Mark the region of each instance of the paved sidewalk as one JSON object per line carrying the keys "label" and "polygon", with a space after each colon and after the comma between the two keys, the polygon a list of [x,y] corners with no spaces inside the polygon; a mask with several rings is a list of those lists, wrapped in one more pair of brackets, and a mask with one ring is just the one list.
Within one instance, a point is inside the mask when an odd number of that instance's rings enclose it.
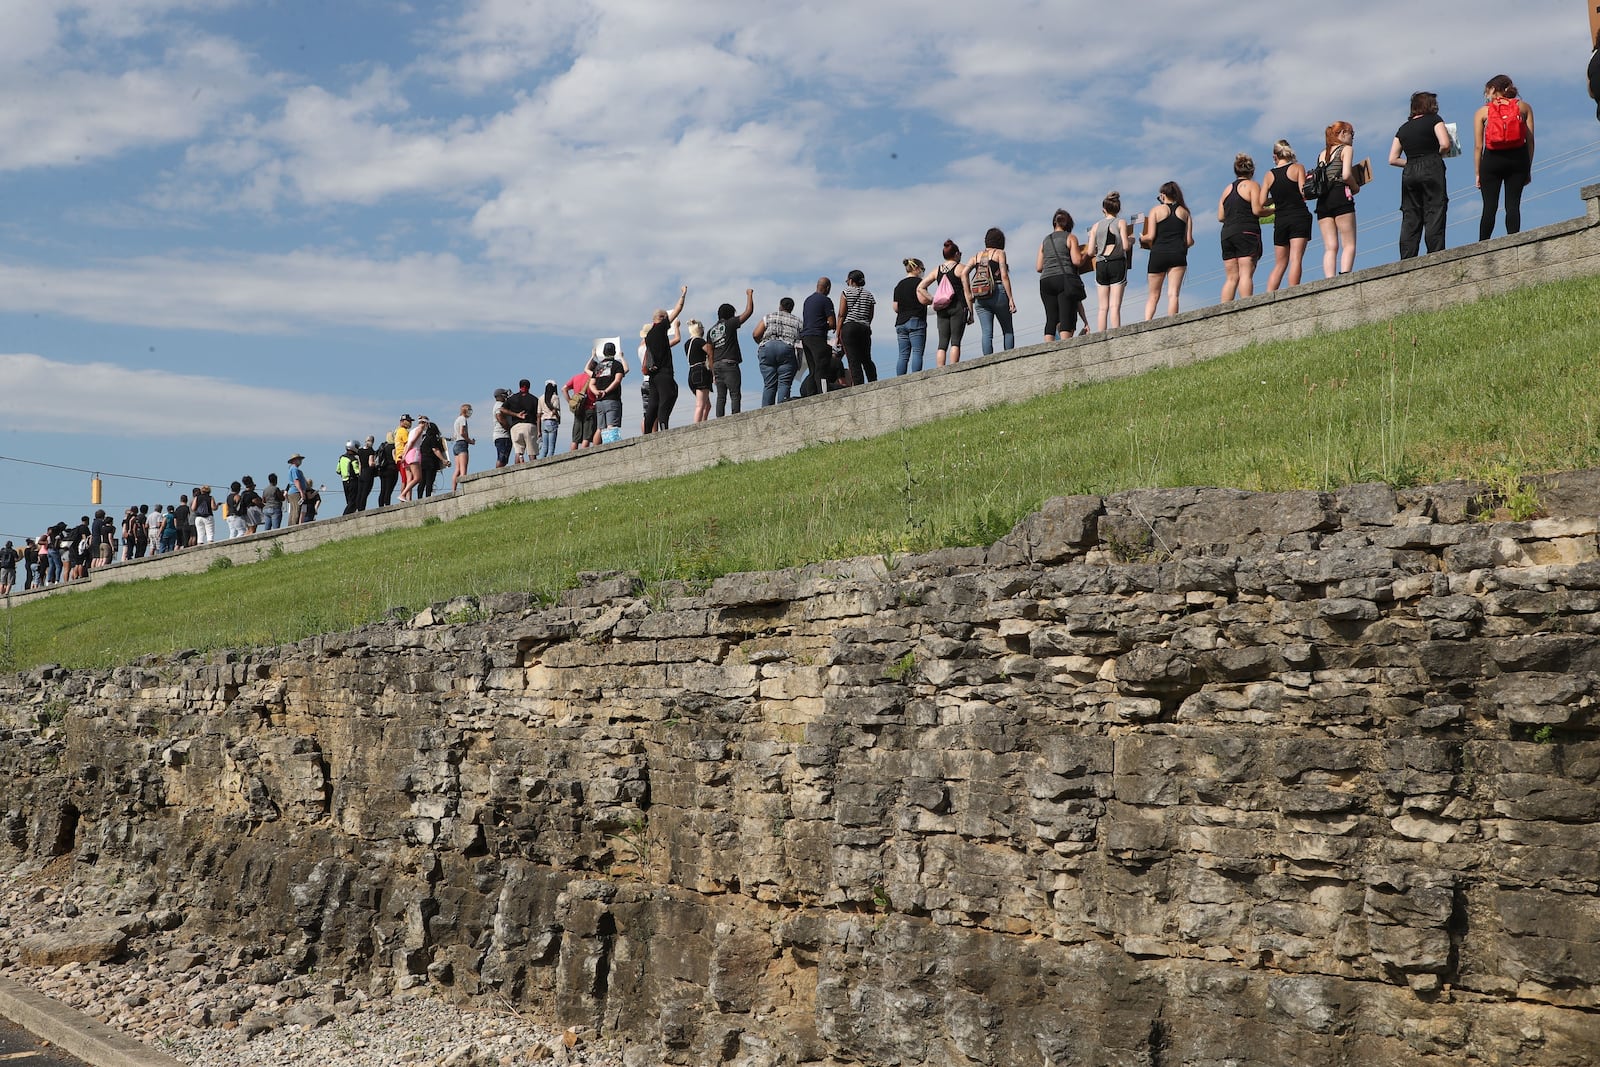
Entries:
{"label": "paved sidewalk", "polygon": [[0,1044],[0,1067],[8,1067],[12,1061],[22,1067],[80,1067],[86,1063],[89,1067],[183,1067],[178,1061],[136,1041],[91,1018],[15,981],[0,977],[0,1022],[7,1020],[18,1026],[0,1030],[0,1041],[27,1041],[28,1033],[17,1034],[22,1027],[35,1038],[44,1040],[80,1058],[74,1060],[55,1049],[48,1057],[30,1056],[9,1061],[6,1054],[29,1049],[25,1043],[14,1050],[6,1044]]}
{"label": "paved sidewalk", "polygon": [[44,1044],[21,1027],[4,1019],[0,1019],[0,1067],[85,1067],[84,1061],[69,1056],[56,1047]]}

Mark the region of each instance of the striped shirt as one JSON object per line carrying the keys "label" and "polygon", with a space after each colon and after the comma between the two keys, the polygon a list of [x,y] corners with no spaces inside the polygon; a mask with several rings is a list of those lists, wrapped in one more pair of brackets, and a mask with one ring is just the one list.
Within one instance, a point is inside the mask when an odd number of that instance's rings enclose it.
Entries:
{"label": "striped shirt", "polygon": [[869,290],[859,286],[848,286],[843,290],[847,306],[845,321],[869,325],[875,306],[875,298]]}

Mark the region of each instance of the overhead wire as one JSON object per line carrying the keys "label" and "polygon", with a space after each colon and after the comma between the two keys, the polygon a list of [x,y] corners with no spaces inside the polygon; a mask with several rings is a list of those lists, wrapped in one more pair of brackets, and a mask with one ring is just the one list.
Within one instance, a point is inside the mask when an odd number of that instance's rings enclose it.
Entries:
{"label": "overhead wire", "polygon": [[85,473],[95,477],[142,481],[163,484],[170,488],[175,487],[180,484],[199,485],[208,484],[210,479],[167,478],[114,473],[98,469],[78,467],[8,456],[0,455],[0,461],[10,462],[78,473]]}

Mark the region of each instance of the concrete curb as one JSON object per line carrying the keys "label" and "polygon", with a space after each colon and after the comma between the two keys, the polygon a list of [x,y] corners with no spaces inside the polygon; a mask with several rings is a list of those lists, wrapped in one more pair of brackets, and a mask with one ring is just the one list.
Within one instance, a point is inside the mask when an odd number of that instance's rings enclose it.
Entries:
{"label": "concrete curb", "polygon": [[0,977],[0,1014],[21,1026],[37,1037],[55,1045],[95,1067],[185,1067],[180,1061],[156,1051],[92,1018],[15,981]]}

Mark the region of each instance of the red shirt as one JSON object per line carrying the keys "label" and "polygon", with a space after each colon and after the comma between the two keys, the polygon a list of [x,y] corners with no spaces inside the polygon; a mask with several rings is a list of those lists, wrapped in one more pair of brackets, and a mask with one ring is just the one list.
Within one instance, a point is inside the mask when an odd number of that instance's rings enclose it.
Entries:
{"label": "red shirt", "polygon": [[587,409],[593,405],[593,398],[587,391],[590,376],[586,370],[577,374],[565,383],[565,391],[583,396],[583,401],[579,408],[580,412]]}

